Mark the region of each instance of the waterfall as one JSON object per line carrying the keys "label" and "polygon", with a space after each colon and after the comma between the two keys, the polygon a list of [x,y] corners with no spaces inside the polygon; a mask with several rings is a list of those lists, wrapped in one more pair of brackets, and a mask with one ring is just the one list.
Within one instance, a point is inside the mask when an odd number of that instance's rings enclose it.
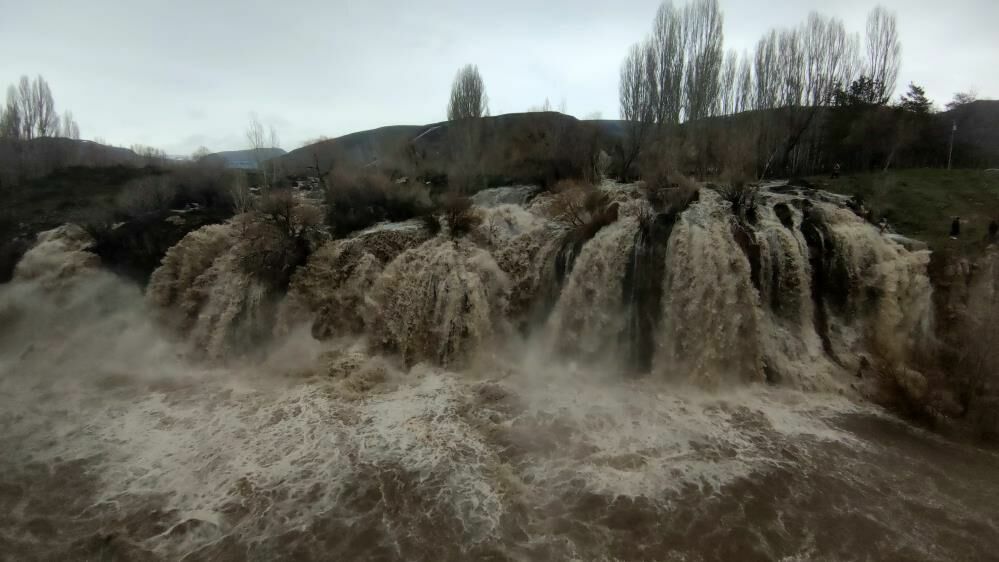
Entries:
{"label": "waterfall", "polygon": [[666,254],[661,328],[657,337],[660,348],[654,363],[654,371],[672,380],[692,381],[708,386],[720,386],[723,380],[756,380],[762,372],[760,348],[758,343],[759,297],[753,285],[749,261],[733,235],[734,219],[717,194],[709,191],[683,213],[672,231]]}
{"label": "waterfall", "polygon": [[219,359],[248,349],[265,337],[272,318],[269,295],[270,288],[247,271],[246,262],[258,249],[252,246],[258,241],[247,238],[248,226],[240,216],[226,224],[206,226],[190,233],[167,252],[160,267],[151,276],[147,294],[147,299],[161,311],[163,321],[184,336],[194,349],[211,359]]}
{"label": "waterfall", "polygon": [[509,280],[488,252],[464,240],[455,241],[438,237],[403,253],[390,263],[377,278],[368,299],[368,307],[373,323],[369,334],[377,345],[399,353],[407,364],[429,361],[446,366],[460,362],[504,332],[504,317],[509,290]]}
{"label": "waterfall", "polygon": [[404,223],[400,225],[383,225],[369,229],[349,238],[328,242],[311,255],[306,265],[293,276],[287,298],[281,307],[278,320],[279,332],[288,333],[299,323],[309,323],[313,335],[318,339],[361,334],[367,323],[365,300],[385,266],[406,250],[417,246],[428,238],[426,230],[416,223]]}
{"label": "waterfall", "polygon": [[590,240],[584,244],[552,313],[547,329],[557,351],[567,356],[587,360],[605,361],[609,359],[619,361],[625,352],[628,313],[623,291],[624,281],[640,221],[633,217],[626,217],[602,229]]}
{"label": "waterfall", "polygon": [[[614,371],[716,387],[760,381],[802,389],[841,389],[866,353],[902,361],[928,340],[932,320],[926,251],[910,251],[863,221],[829,193],[762,187],[748,212],[736,212],[720,193],[707,187],[687,209],[666,214],[654,212],[638,186],[606,184],[603,218],[573,226],[561,221],[558,196],[544,193],[527,200],[530,189],[502,190],[480,197],[480,223],[465,239],[432,238],[418,221],[381,225],[319,247],[295,273],[277,315],[277,332],[287,334],[304,322],[318,339],[349,337],[366,339],[374,347],[400,355],[407,365],[423,361],[444,365],[463,363],[480,351],[502,343],[515,327],[527,341],[541,344],[552,360],[595,361]],[[147,296],[171,325],[216,357],[261,337],[259,325],[273,326],[273,288],[247,272],[243,264],[252,250],[239,219],[192,232],[169,252],[151,282]]]}

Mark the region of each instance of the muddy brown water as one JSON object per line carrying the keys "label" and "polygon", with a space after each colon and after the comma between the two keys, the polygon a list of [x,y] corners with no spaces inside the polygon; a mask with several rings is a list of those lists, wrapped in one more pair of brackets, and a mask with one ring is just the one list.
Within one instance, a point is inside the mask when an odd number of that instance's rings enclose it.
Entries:
{"label": "muddy brown water", "polygon": [[123,375],[48,384],[27,372],[6,371],[0,427],[0,559],[5,560],[885,560],[991,560],[999,555],[999,456],[993,451],[948,441],[845,399],[754,387],[718,396],[639,381],[614,390],[598,379],[571,390],[557,378],[542,386],[511,378],[497,381],[426,369],[360,399],[342,400],[324,379],[267,382],[200,379],[140,382]]}

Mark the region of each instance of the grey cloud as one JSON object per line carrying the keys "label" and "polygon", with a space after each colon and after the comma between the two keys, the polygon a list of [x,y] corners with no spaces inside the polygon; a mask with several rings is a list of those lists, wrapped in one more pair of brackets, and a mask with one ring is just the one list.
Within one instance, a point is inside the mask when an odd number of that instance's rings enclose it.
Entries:
{"label": "grey cloud", "polygon": [[[628,46],[646,33],[659,2],[652,0],[622,2],[509,0],[495,3],[438,0],[345,2],[337,1],[262,2],[229,0],[153,2],[32,0],[8,7],[0,26],[0,82],[13,82],[21,73],[43,73],[52,85],[60,109],[72,108],[86,137],[100,136],[117,144],[144,143],[187,154],[203,143],[216,150],[238,148],[245,144],[242,133],[251,111],[276,127],[286,149],[319,135],[335,136],[362,129],[397,123],[417,124],[442,120],[450,83],[456,68],[469,61],[478,64],[485,79],[494,113],[521,111],[548,98],[556,105],[564,97],[570,112],[581,117],[598,110],[606,117],[617,116],[617,68]],[[991,0],[956,0],[943,5],[935,0],[883,1],[898,14],[905,54],[899,83],[918,82],[940,106],[956,91],[975,86],[984,97],[999,91],[998,56],[992,27],[999,18],[999,4]],[[866,14],[875,2],[800,0],[753,2],[723,0],[727,47],[750,50],[758,37],[770,27],[796,25],[813,9],[844,19],[851,30],[862,31]]]}

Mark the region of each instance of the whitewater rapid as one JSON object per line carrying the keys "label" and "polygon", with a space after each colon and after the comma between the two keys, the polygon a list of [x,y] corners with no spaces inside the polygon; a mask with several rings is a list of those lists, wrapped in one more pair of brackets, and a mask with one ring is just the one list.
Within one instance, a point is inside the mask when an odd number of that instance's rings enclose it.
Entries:
{"label": "whitewater rapid", "polygon": [[[84,232],[70,228],[43,236],[0,297],[0,413],[0,559],[193,560],[943,560],[987,558],[997,548],[998,462],[994,453],[946,441],[900,423],[861,400],[851,361],[876,350],[905,355],[932,319],[928,316],[924,253],[904,251],[834,204],[817,200],[818,212],[791,206],[792,229],[777,217],[774,206],[804,199],[801,194],[768,192],[746,251],[722,200],[709,192],[665,229],[649,228],[646,205],[626,188],[615,192],[620,217],[582,241],[539,210],[551,204],[521,188],[481,196],[483,226],[464,241],[431,236],[417,223],[381,226],[322,246],[293,277],[286,300],[276,302],[236,272],[232,224],[201,229],[173,248],[145,294],[99,268]],[[254,318],[264,319],[275,335],[248,351],[242,338]],[[815,294],[816,267],[827,269],[828,293]],[[823,220],[814,232],[802,230],[816,214]],[[655,329],[650,339],[637,337],[635,326]],[[839,251],[822,256],[826,240]]]}

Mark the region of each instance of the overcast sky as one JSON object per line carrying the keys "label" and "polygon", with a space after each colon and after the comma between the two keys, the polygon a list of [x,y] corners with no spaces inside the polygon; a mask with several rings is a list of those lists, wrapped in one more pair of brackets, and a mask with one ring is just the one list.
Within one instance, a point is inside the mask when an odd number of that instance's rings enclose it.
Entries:
{"label": "overcast sky", "polygon": [[[145,0],[0,0],[0,57],[0,84],[12,83],[22,74],[42,74],[52,87],[58,110],[72,109],[85,139],[99,137],[114,145],[148,144],[180,156],[203,145],[214,151],[245,147],[244,130],[252,112],[277,129],[284,148],[291,149],[318,135],[334,136],[390,124],[422,124],[443,120],[450,84],[457,68],[470,61],[478,65],[485,81],[493,114],[522,111],[549,98],[556,107],[564,98],[568,114],[584,117],[599,111],[605,118],[617,118],[618,67],[629,46],[648,33],[658,0],[508,0],[481,3],[469,0],[367,1]],[[897,12],[904,54],[898,88],[913,81],[924,86],[939,108],[957,91],[975,88],[983,98],[999,97],[999,0],[885,0],[881,4]],[[722,0],[726,48],[749,49],[767,28],[799,24],[812,9],[844,20],[849,30],[861,32],[872,1],[770,0],[766,1]]]}

